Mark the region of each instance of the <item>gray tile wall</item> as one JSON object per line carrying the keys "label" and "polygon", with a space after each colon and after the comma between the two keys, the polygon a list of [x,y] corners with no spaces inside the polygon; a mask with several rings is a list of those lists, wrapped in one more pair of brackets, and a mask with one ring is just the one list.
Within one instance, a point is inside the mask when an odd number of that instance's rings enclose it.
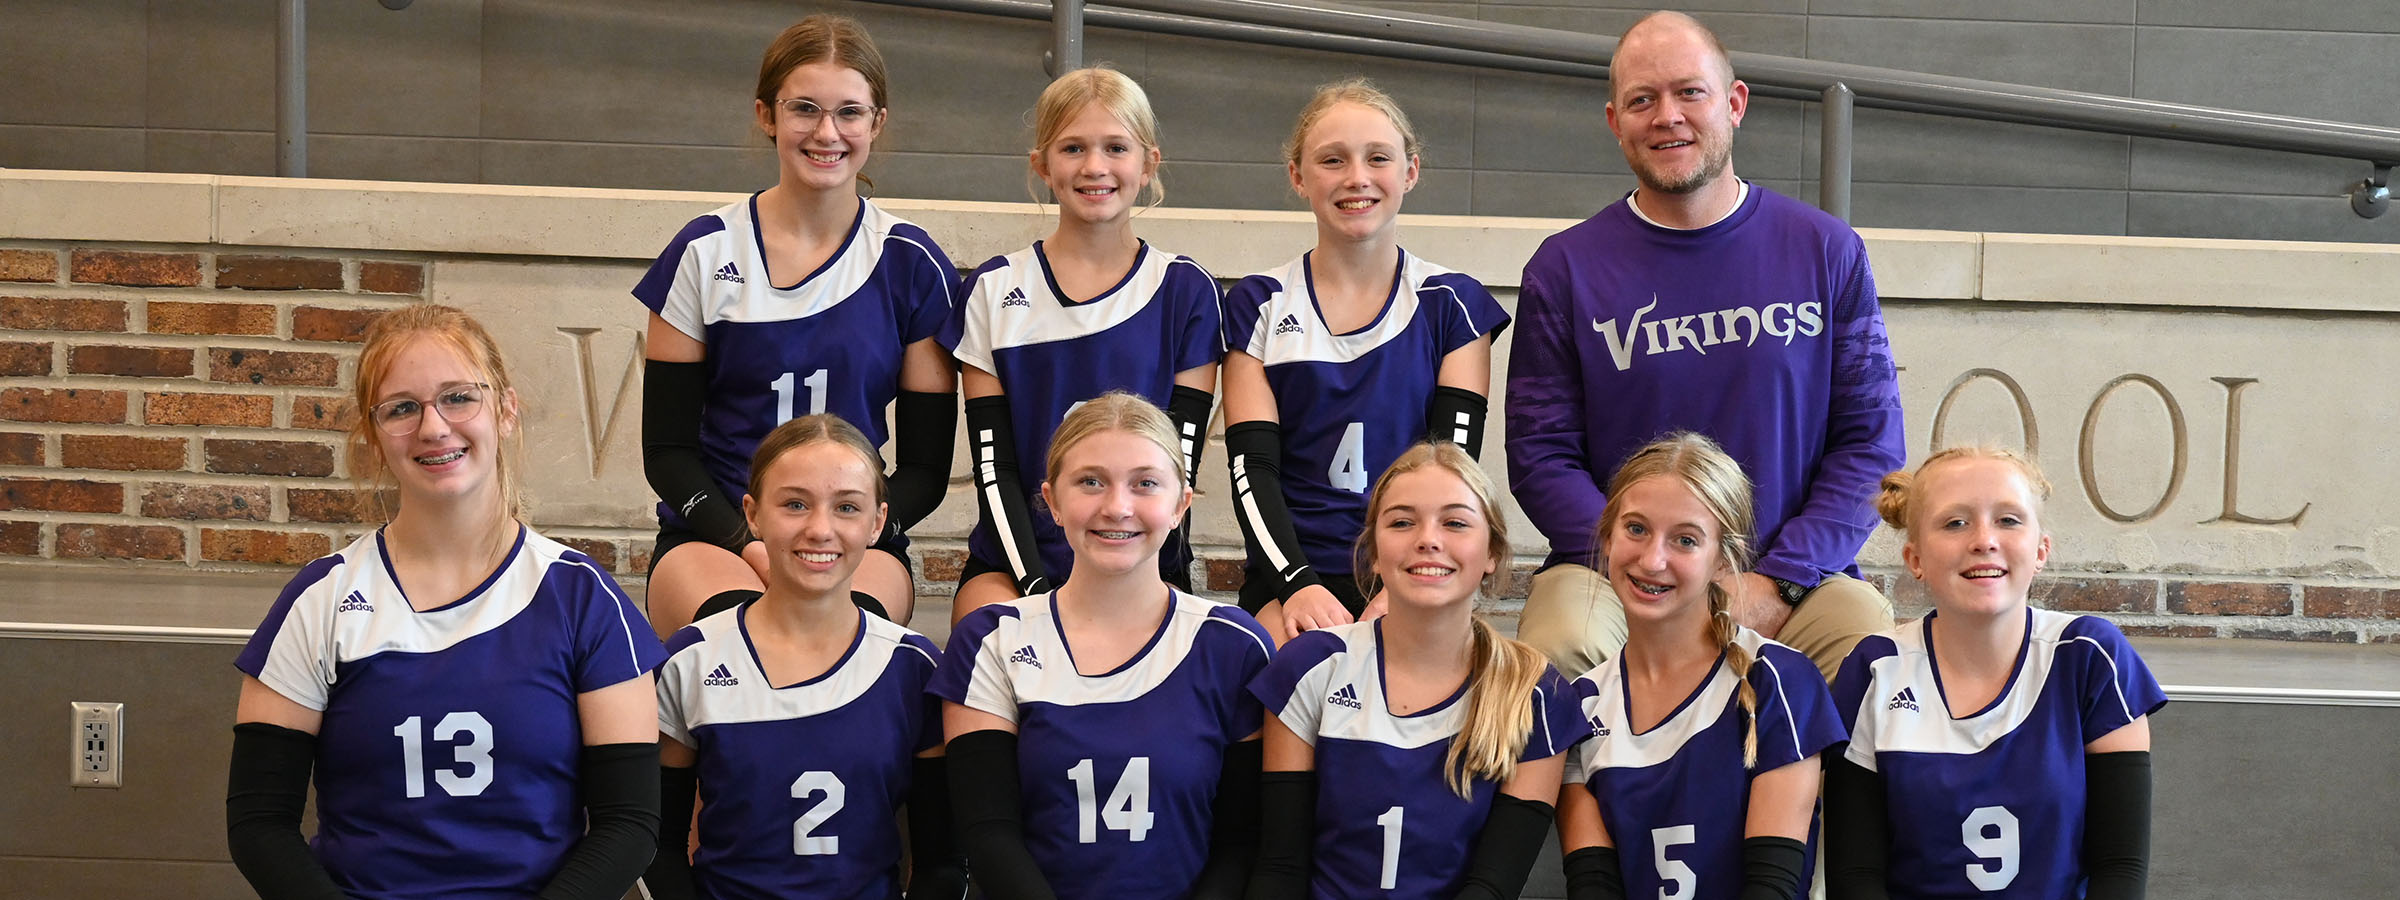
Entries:
{"label": "gray tile wall", "polygon": [[[847,2],[794,5],[760,0],[421,0],[397,13],[365,0],[321,0],[310,5],[310,171],[324,177],[715,190],[755,189],[773,178],[773,162],[751,131],[749,93],[760,48],[797,14],[822,8],[858,16],[877,36],[891,63],[895,112],[870,168],[882,196],[1023,200],[1027,110],[1042,85],[1046,24]],[[2388,52],[2400,28],[2386,0],[1987,0],[1676,0],[1715,25],[1735,49],[2400,127],[2400,55]],[[1144,81],[1162,118],[1172,204],[1295,210],[1275,152],[1312,85],[1352,73],[1374,76],[1409,109],[1428,145],[1425,182],[1408,202],[1410,212],[1582,216],[1632,186],[1601,118],[1601,86],[1579,80],[1095,29],[1086,51]],[[2400,218],[2355,219],[2341,193],[2367,172],[2364,163],[1862,109],[1857,117],[1855,220],[1863,226],[2400,242]],[[273,0],[8,0],[0,23],[0,166],[271,174],[274,170]],[[1736,147],[1743,175],[1814,199],[1819,121],[1811,104],[1759,99]],[[1388,1],[1396,9],[1601,33],[1616,33],[1648,7],[1625,0]]]}

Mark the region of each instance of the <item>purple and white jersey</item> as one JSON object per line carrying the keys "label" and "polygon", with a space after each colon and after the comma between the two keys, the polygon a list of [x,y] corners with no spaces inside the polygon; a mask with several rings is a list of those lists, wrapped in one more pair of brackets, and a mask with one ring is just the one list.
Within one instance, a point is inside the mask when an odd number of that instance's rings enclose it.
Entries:
{"label": "purple and white jersey", "polygon": [[[1465,687],[1432,708],[1404,716],[1389,711],[1384,694],[1381,619],[1304,632],[1285,645],[1249,690],[1297,736],[1312,746],[1318,783],[1311,895],[1317,898],[1380,896],[1400,898],[1449,898],[1462,887],[1470,852],[1486,821],[1498,783],[1476,780],[1469,799],[1452,791],[1444,760],[1466,720]],[[1564,752],[1591,734],[1566,680],[1549,667],[1527,700],[1533,706],[1533,726],[1519,761],[1541,760]]]}
{"label": "purple and white jersey", "polygon": [[[1757,697],[1755,764],[1743,767],[1745,727],[1735,673],[1721,659],[1704,681],[1664,720],[1642,734],[1633,729],[1622,658],[1610,661],[1575,681],[1583,712],[1598,736],[1571,754],[1564,781],[1583,784],[1598,801],[1603,821],[1618,851],[1627,897],[1673,896],[1695,900],[1733,900],[1740,892],[1750,778],[1815,756],[1845,736],[1822,675],[1806,656],[1743,627],[1734,638],[1754,659],[1746,675]],[[1815,854],[1816,826],[1813,812],[1801,882],[1808,885]]]}
{"label": "purple and white jersey", "polygon": [[[791,284],[779,287],[770,277],[758,233],[755,195],[693,220],[676,235],[633,290],[635,297],[677,331],[705,344],[708,391],[700,438],[702,453],[723,497],[739,510],[755,445],[776,426],[801,414],[832,413],[855,425],[878,447],[887,440],[886,409],[897,396],[905,347],[935,335],[952,312],[957,275],[950,261],[923,230],[864,200],[845,244],[814,273],[773,273]],[[681,524],[681,512],[661,504],[657,513],[664,524]]]}
{"label": "purple and white jersey", "polygon": [[577,697],[637,677],[655,668],[664,653],[641,613],[591,558],[521,527],[516,544],[488,580],[453,603],[425,612],[415,611],[392,572],[380,530],[302,568],[284,590],[234,665],[301,707],[322,713],[314,777],[319,828],[312,848],[339,887],[355,898],[529,897],[550,879],[586,828],[578,787],[582,744]]}
{"label": "purple and white jersey", "polygon": [[[1046,573],[1054,585],[1071,574],[1072,552],[1038,493],[1051,436],[1063,418],[1082,402],[1114,389],[1137,394],[1163,409],[1170,401],[1177,373],[1222,361],[1221,300],[1214,277],[1190,259],[1143,244],[1125,279],[1098,297],[1077,302],[1066,297],[1051,275],[1041,243],[986,262],[969,277],[963,302],[940,336],[959,361],[998,377],[1008,398],[1021,484]],[[969,550],[977,559],[1006,573],[1013,543],[979,522],[969,537]],[[1188,559],[1188,549],[1177,536],[1161,552],[1168,564]]]}
{"label": "purple and white jersey", "polygon": [[2026,639],[2013,675],[1998,697],[1979,711],[1953,711],[1944,696],[1929,632],[1934,615],[1861,640],[1836,677],[1835,697],[1852,734],[1845,758],[1880,775],[1885,784],[1891,841],[1886,878],[1894,898],[1994,897],[2013,898],[2080,897],[2085,883],[2081,862],[2086,806],[2085,745],[2163,707],[2164,692],[2115,625],[2098,617],[2029,609]]}
{"label": "purple and white jersey", "polygon": [[1273,643],[1255,620],[1235,607],[1173,591],[1168,613],[1146,647],[1112,671],[1092,676],[1079,673],[1057,618],[1054,592],[980,608],[959,623],[929,690],[938,697],[1014,722],[1019,736],[1019,773],[1025,846],[1060,898],[1181,898],[1190,892],[1208,856],[1215,793],[1227,747],[1259,731],[1263,713],[1243,688],[1266,665]]}
{"label": "purple and white jersey", "polygon": [[[1445,356],[1487,334],[1497,337],[1510,318],[1485,287],[1473,279],[1403,252],[1391,293],[1377,318],[1359,330],[1337,335],[1328,328],[1314,294],[1307,253],[1276,270],[1243,278],[1227,293],[1226,346],[1247,353],[1262,363],[1279,412],[1283,491],[1304,560],[1265,559],[1276,571],[1291,571],[1293,561],[1308,564],[1322,574],[1345,575],[1353,571],[1352,540],[1362,531],[1368,487],[1400,454],[1429,433],[1426,411]],[[1262,540],[1270,557],[1286,551]],[[1269,533],[1261,521],[1251,532]],[[1235,478],[1244,478],[1237,458]]]}
{"label": "purple and white jersey", "polygon": [[714,614],[678,631],[667,644],[668,659],[659,669],[659,731],[697,751],[696,772],[700,786],[699,841],[692,874],[701,896],[718,900],[785,897],[897,898],[902,841],[895,812],[909,797],[912,757],[940,743],[939,702],[923,692],[939,652],[928,638],[859,610],[860,628],[848,651],[826,672],[792,685],[770,685],[746,627],[752,603]]}

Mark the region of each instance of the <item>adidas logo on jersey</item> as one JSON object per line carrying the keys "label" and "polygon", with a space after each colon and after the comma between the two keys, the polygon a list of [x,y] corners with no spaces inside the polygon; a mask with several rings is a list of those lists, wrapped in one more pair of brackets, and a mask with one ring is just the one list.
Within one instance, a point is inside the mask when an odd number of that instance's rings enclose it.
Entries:
{"label": "adidas logo on jersey", "polygon": [[1611,731],[1598,716],[1589,717],[1589,722],[1594,730],[1594,736],[1599,737],[1605,737],[1610,735]]}
{"label": "adidas logo on jersey", "polygon": [[1042,668],[1033,647],[1027,645],[1012,653],[1009,658],[1009,662],[1029,665],[1038,669]]}
{"label": "adidas logo on jersey", "polygon": [[1327,702],[1356,710],[1363,707],[1352,684],[1346,684],[1327,697]]}
{"label": "adidas logo on jersey", "polygon": [[719,664],[703,678],[703,684],[711,686],[733,686],[738,684],[738,680],[730,671],[727,665]]}
{"label": "adidas logo on jersey", "polygon": [[714,280],[731,282],[737,284],[744,284],[745,281],[733,263],[728,262],[714,273]]}
{"label": "adidas logo on jersey", "polygon": [[1303,333],[1305,330],[1297,318],[1295,314],[1288,314],[1275,326],[1274,335]]}
{"label": "adidas logo on jersey", "polygon": [[374,608],[370,602],[358,591],[353,591],[340,601],[337,607],[337,612],[372,612]]}
{"label": "adidas logo on jersey", "polygon": [[1004,297],[1000,304],[1001,308],[1014,307],[1029,307],[1030,303],[1021,288],[1013,288]]}
{"label": "adidas logo on jersey", "polygon": [[1905,687],[1895,694],[1887,705],[1887,710],[1896,709],[1906,709],[1913,712],[1920,710],[1913,691],[1913,687]]}

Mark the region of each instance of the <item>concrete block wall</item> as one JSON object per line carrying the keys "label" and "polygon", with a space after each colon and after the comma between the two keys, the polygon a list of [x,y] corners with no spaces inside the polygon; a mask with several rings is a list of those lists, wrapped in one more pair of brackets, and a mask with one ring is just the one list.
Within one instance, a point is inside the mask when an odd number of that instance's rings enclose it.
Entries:
{"label": "concrete block wall", "polygon": [[[866,21],[891,60],[895,110],[870,168],[884,197],[1022,201],[1027,110],[1042,85],[1046,24],[831,0],[798,5],[754,0],[419,0],[404,12],[344,0],[310,4],[311,173],[320,177],[723,191],[763,187],[774,171],[747,124],[757,56],[775,32],[804,12],[833,9]],[[2400,82],[2400,56],[2388,52],[2400,21],[2369,0],[2304,0],[2267,6],[2231,0],[1658,0],[1703,16],[1735,49],[2389,126],[2400,125],[2387,86]],[[1633,184],[1601,121],[1601,86],[1587,81],[1094,29],[1086,54],[1114,63],[1147,84],[1163,120],[1171,202],[1188,208],[1295,209],[1274,154],[1311,86],[1349,73],[1375,76],[1409,108],[1428,142],[1426,178],[1407,206],[1422,213],[1582,217]],[[1854,218],[1866,227],[2371,242],[2400,242],[2400,216],[2358,220],[2339,194],[2367,173],[2363,163],[1860,109]],[[0,18],[0,166],[260,175],[274,173],[274,4],[268,0],[15,0]],[[1761,99],[1737,142],[1737,171],[1777,190],[1813,199],[1818,136],[1813,106]],[[1398,9],[1613,35],[1654,4],[1626,0],[1359,1]]]}

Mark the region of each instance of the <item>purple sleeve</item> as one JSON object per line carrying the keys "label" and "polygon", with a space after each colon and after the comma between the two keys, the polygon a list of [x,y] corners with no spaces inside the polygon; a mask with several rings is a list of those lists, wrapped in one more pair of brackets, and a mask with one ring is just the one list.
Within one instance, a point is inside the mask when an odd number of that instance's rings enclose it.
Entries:
{"label": "purple sleeve", "polygon": [[955,294],[959,300],[935,337],[962,363],[992,372],[991,349],[982,325],[971,321],[982,314],[991,300],[981,296],[978,287],[986,273],[1006,267],[1006,256],[994,256],[964,279]]}
{"label": "purple sleeve", "polygon": [[1906,464],[1905,435],[1894,365],[1864,245],[1852,233],[1849,277],[1841,297],[1829,312],[1834,357],[1824,450],[1797,513],[1782,524],[1755,567],[1761,574],[1812,586],[1831,573],[1850,570],[1878,520],[1871,501],[1880,478]]}
{"label": "purple sleeve", "polygon": [[1272,655],[1273,641],[1253,617],[1233,606],[1220,606],[1209,611],[1211,619],[1224,623],[1212,634],[1225,656],[1231,689],[1223,708],[1224,731],[1228,741],[1240,741],[1259,731],[1263,724],[1264,711],[1261,702],[1248,688],[1268,666]]}
{"label": "purple sleeve", "polygon": [[958,623],[950,636],[948,643],[926,688],[927,692],[937,698],[967,705],[976,667],[985,640],[999,626],[1003,615],[1015,615],[1018,611],[1003,604],[997,604],[976,610]]}
{"label": "purple sleeve", "polygon": [[1519,761],[1524,762],[1543,759],[1563,753],[1594,735],[1594,729],[1582,711],[1583,693],[1576,684],[1569,682],[1552,667],[1546,666],[1544,674],[1537,683],[1532,701],[1534,705],[1534,724]]}
{"label": "purple sleeve", "polygon": [[1553,546],[1552,558],[1592,564],[1593,533],[1606,501],[1597,476],[1589,467],[1583,408],[1583,375],[1573,340],[1573,313],[1567,297],[1553,297],[1549,284],[1548,245],[1527,264],[1518,303],[1518,328],[1512,344],[1506,384],[1505,416],[1506,452],[1511,491],[1518,498],[1540,497],[1543,502],[1522,504],[1525,514]]}
{"label": "purple sleeve", "polygon": [[1438,303],[1440,311],[1437,320],[1443,324],[1439,340],[1439,350],[1446,355],[1488,334],[1496,341],[1511,321],[1509,315],[1487,288],[1475,279],[1462,273],[1451,272],[1431,277],[1420,291],[1421,302]]}
{"label": "purple sleeve", "polygon": [[725,222],[713,213],[698,217],[686,224],[662,251],[631,292],[648,310],[665,320],[672,326],[697,340],[703,339],[705,322],[701,321],[696,294],[697,286],[701,281],[696,262],[687,251],[689,244],[702,237],[725,230]]}
{"label": "purple sleeve", "polygon": [[1240,351],[1263,359],[1263,346],[1254,348],[1253,343],[1260,330],[1258,321],[1265,303],[1280,287],[1278,282],[1266,275],[1252,275],[1242,279],[1227,292],[1224,305],[1223,329],[1224,345],[1230,351]]}
{"label": "purple sleeve", "polygon": [[2085,743],[2107,735],[2139,717],[2153,714],[2167,702],[2163,690],[2116,625],[2095,616],[2081,616],[2068,626],[2062,638],[2070,647],[2086,652],[2079,668],[2082,735]]}
{"label": "purple sleeve", "polygon": [[[920,693],[922,701],[916,713],[917,720],[911,723],[919,736],[913,745],[915,751],[920,753],[941,745],[944,739],[942,720],[942,698],[927,690]],[[927,685],[939,670],[936,661],[942,653],[930,639],[918,634],[911,633],[903,637],[903,643],[918,652],[901,651],[914,667],[915,685]]]}
{"label": "purple sleeve", "polygon": [[939,335],[947,325],[959,301],[960,279],[952,263],[927,234],[914,227],[896,228],[887,240],[885,258],[893,267],[890,273],[895,280],[894,300],[901,329],[900,340],[904,346]]}
{"label": "purple sleeve", "polygon": [[234,666],[243,673],[262,680],[271,650],[283,628],[289,623],[291,607],[303,593],[330,575],[344,560],[336,554],[322,557],[307,564],[288,582],[237,657]]}
{"label": "purple sleeve", "polygon": [[1264,710],[1280,716],[1295,693],[1300,681],[1323,661],[1346,648],[1343,641],[1330,631],[1311,631],[1302,633],[1279,649],[1248,686],[1249,693],[1262,703]]}
{"label": "purple sleeve", "polygon": [[1175,372],[1180,373],[1200,366],[1221,363],[1226,347],[1222,326],[1222,295],[1213,276],[1188,258],[1179,258],[1170,267],[1167,290],[1176,297],[1175,310],[1179,313],[1178,332],[1175,339]]}
{"label": "purple sleeve", "polygon": [[1893,655],[1896,650],[1890,639],[1881,635],[1870,635],[1860,641],[1842,663],[1831,688],[1831,694],[1845,732],[1855,732],[1866,694],[1872,686],[1872,675],[1870,667],[1875,661]]}
{"label": "purple sleeve", "polygon": [[665,650],[645,618],[615,582],[586,556],[570,550],[549,571],[545,588],[559,592],[558,598],[575,622],[576,657],[574,661],[575,690],[581,693],[611,686],[654,670],[665,658]]}
{"label": "purple sleeve", "polygon": [[1807,657],[1780,645],[1764,645],[1759,659],[1753,661],[1748,677],[1757,696],[1757,755],[1751,774],[1763,773],[1814,756],[1848,736],[1821,673]]}

